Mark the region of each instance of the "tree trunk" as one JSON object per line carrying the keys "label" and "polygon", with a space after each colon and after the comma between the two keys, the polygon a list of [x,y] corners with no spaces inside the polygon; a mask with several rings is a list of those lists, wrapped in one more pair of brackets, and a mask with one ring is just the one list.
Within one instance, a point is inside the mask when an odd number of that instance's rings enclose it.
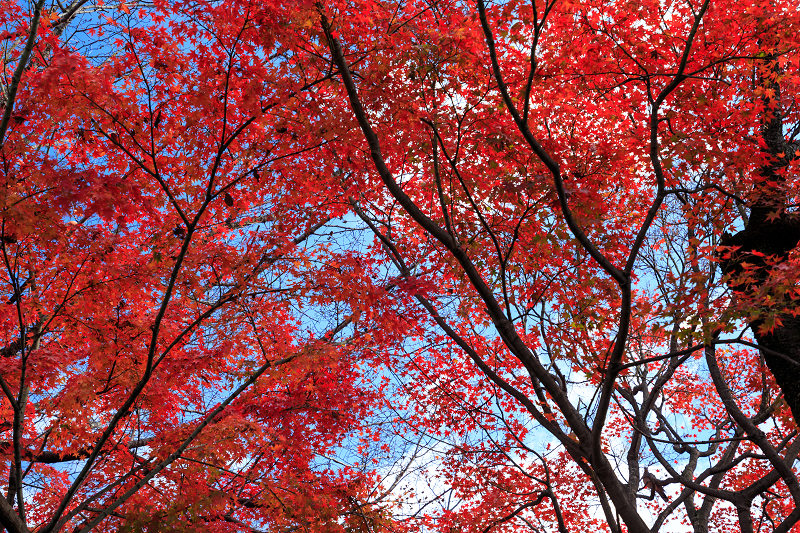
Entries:
{"label": "tree trunk", "polygon": [[[780,104],[780,85],[775,81],[776,77],[763,74],[776,71],[773,57],[768,57],[761,78],[762,85],[773,92],[773,98],[763,98],[766,109],[761,131],[766,162],[759,171],[760,179],[753,192],[750,214],[744,229],[732,236],[726,234],[721,241],[721,245],[732,247],[731,252],[721,261],[723,273],[729,276],[728,285],[734,292],[758,305],[758,301],[771,292],[768,282],[778,266],[788,259],[788,254],[800,243],[800,215],[787,212],[789,192],[785,171],[791,161],[797,157],[800,143],[785,139],[783,131],[783,121]],[[800,302],[795,298],[784,298],[784,308],[776,311],[764,308],[752,315],[749,322],[767,364],[783,394],[796,422],[800,425],[800,316],[793,316],[791,311],[796,310]],[[780,295],[773,293],[773,297],[780,299]],[[744,263],[749,265],[746,271]]]}
{"label": "tree trunk", "polygon": [[783,317],[781,326],[777,327],[768,333],[760,334],[756,331],[755,335],[759,345],[765,348],[762,352],[769,368],[775,377],[777,383],[782,391],[786,402],[789,406],[796,422],[800,425],[800,317]]}

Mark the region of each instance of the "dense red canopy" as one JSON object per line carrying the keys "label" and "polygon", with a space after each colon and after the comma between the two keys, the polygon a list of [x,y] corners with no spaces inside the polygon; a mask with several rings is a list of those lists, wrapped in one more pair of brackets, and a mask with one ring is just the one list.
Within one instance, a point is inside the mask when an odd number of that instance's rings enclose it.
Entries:
{"label": "dense red canopy", "polygon": [[0,271],[0,456],[5,478],[0,523],[12,533],[70,531],[658,531],[790,531],[800,519],[798,474],[800,389],[798,161],[800,157],[800,14],[794,2],[652,1],[299,1],[53,2],[0,2],[3,79],[0,161]]}

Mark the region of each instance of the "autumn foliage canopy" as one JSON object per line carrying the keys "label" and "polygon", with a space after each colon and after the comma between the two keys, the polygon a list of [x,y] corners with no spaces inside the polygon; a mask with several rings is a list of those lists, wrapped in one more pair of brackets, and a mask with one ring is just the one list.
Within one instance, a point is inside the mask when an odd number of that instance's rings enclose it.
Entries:
{"label": "autumn foliage canopy", "polygon": [[800,434],[800,251],[800,11],[791,0],[333,0],[24,1],[0,0],[3,80],[0,98],[0,487],[0,524],[11,533],[181,531],[290,533],[628,531],[800,531]]}

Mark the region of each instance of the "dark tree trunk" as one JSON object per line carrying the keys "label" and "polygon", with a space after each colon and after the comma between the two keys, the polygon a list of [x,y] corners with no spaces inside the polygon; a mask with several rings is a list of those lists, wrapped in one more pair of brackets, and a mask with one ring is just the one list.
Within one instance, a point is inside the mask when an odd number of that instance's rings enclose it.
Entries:
{"label": "dark tree trunk", "polygon": [[777,384],[783,392],[785,400],[791,409],[795,421],[800,425],[800,318],[796,317],[783,319],[783,324],[767,334],[755,334],[759,344],[770,351],[762,350],[767,364],[776,379]]}
{"label": "dark tree trunk", "polygon": [[[760,215],[758,207],[754,207],[746,228],[732,236],[724,236],[722,246],[734,247],[730,256],[722,261],[723,273],[729,276],[729,286],[743,297],[751,297],[763,289],[776,265],[787,258],[788,254],[800,241],[800,219],[785,213],[777,220],[769,221]],[[788,302],[786,311],[774,314],[781,324],[765,331],[765,313],[774,313],[766,309],[750,320],[749,324],[754,333],[766,362],[783,393],[796,421],[800,425],[800,317],[792,316],[789,310],[800,303],[793,300]],[[740,279],[745,275],[742,262],[757,268],[750,271],[751,281],[744,282]]]}
{"label": "dark tree trunk", "polygon": [[[758,301],[771,292],[769,282],[778,265],[787,260],[789,253],[800,243],[800,215],[787,211],[790,181],[785,173],[789,163],[797,157],[800,143],[784,138],[779,84],[775,81],[777,70],[773,57],[768,57],[761,75],[762,86],[773,91],[773,98],[763,98],[766,110],[762,123],[761,136],[764,142],[762,150],[767,159],[759,171],[760,179],[753,192],[750,214],[744,229],[732,236],[726,234],[720,244],[731,248],[721,261],[723,273],[729,276],[728,285],[733,291],[752,303],[755,313],[750,317],[749,322],[767,364],[783,394],[796,422],[800,426],[800,316],[793,316],[791,311],[800,307],[800,302],[795,298],[783,298],[782,309],[758,309]],[[749,267],[746,271],[743,263],[747,263]]]}

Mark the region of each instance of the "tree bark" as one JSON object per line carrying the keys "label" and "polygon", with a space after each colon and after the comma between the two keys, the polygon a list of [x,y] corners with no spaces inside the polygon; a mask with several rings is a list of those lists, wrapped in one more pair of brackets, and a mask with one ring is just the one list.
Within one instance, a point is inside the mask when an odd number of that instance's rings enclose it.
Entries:
{"label": "tree bark", "polygon": [[[787,211],[789,192],[785,170],[800,152],[800,142],[786,139],[783,132],[783,120],[780,101],[780,89],[774,57],[768,56],[761,73],[761,85],[772,93],[772,97],[763,97],[766,110],[762,122],[761,135],[763,142],[762,152],[767,156],[767,161],[759,171],[759,180],[753,192],[750,214],[744,229],[733,235],[724,235],[721,244],[732,249],[728,256],[721,261],[723,273],[728,276],[728,285],[736,293],[743,297],[756,300],[769,292],[769,281],[778,266],[787,260],[790,252],[800,243],[800,215]],[[800,301],[790,297],[784,304],[784,309],[776,312],[763,308],[749,319],[749,325],[755,336],[768,367],[775,377],[796,422],[800,425],[800,316],[792,316]],[[745,271],[744,263],[748,264],[747,276],[741,276]]]}

